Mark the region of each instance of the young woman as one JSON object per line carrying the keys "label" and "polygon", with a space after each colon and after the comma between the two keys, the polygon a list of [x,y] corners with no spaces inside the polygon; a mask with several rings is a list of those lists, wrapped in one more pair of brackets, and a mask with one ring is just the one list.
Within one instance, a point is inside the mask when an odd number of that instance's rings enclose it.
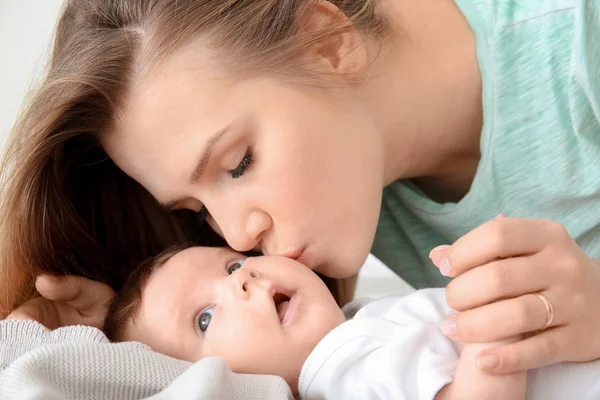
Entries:
{"label": "young woman", "polygon": [[[203,218],[238,252],[260,248],[265,253],[291,257],[332,278],[355,275],[370,249],[415,288],[447,284],[448,304],[461,312],[443,324],[444,333],[459,341],[490,341],[545,329],[525,340],[480,354],[480,368],[497,373],[533,368],[560,361],[583,361],[599,358],[600,250],[600,7],[594,0],[529,1],[423,0],[172,0],[68,0],[58,30],[48,76],[15,129],[5,162],[1,220],[3,306],[7,312],[33,295],[34,278],[41,273],[82,275],[118,288],[130,266],[174,242],[200,237]],[[101,284],[77,280],[90,297]],[[493,219],[500,213],[513,218]]]}

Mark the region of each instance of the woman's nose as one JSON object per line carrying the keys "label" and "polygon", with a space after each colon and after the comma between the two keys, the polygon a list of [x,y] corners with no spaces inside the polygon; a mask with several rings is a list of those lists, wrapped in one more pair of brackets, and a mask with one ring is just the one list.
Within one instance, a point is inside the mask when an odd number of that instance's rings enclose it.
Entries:
{"label": "woman's nose", "polygon": [[242,216],[239,220],[233,220],[234,215],[230,215],[228,220],[222,226],[217,219],[216,221],[228,244],[235,250],[239,252],[249,251],[257,247],[264,238],[265,233],[272,227],[272,219],[268,214],[260,210],[249,211],[246,216]]}
{"label": "woman's nose", "polygon": [[233,291],[236,297],[244,300],[250,298],[252,291],[256,289],[256,286],[259,286],[258,281],[261,276],[259,272],[255,270],[243,267],[235,271],[231,276],[233,287]]}

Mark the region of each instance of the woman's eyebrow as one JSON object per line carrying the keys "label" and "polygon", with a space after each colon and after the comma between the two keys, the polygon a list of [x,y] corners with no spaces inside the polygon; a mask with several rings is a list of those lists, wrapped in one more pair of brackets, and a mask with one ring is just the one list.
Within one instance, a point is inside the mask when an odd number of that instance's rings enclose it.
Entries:
{"label": "woman's eyebrow", "polygon": [[232,125],[228,125],[228,126],[219,131],[210,138],[207,142],[206,146],[202,152],[197,164],[191,174],[189,179],[189,183],[192,184],[196,183],[200,178],[209,162],[210,156],[214,148],[218,142],[230,129]]}
{"label": "woman's eyebrow", "polygon": [[[231,130],[231,124],[230,124],[213,135],[207,142],[206,146],[202,152],[197,164],[190,175],[189,182],[190,184],[194,184],[199,180],[207,166],[212,152],[214,148],[222,137]],[[184,199],[177,199],[164,203],[160,203],[160,206],[167,211],[172,211],[180,201]]]}

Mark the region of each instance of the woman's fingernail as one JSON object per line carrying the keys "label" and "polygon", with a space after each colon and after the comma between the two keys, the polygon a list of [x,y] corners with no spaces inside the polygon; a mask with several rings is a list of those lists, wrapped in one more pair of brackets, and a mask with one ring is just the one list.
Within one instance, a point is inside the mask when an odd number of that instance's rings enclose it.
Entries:
{"label": "woman's fingernail", "polygon": [[478,356],[476,360],[476,363],[479,369],[486,371],[487,370],[488,371],[497,368],[500,364],[500,360],[498,356],[496,355],[484,355],[482,356]]}
{"label": "woman's fingernail", "polygon": [[440,263],[442,254],[444,250],[445,250],[451,247],[448,245],[442,245],[434,248],[430,251],[429,256],[429,257],[436,266]]}
{"label": "woman's fingernail", "polygon": [[451,277],[454,273],[454,272],[448,258],[444,257],[441,261],[439,267],[440,271],[444,276]]}
{"label": "woman's fingernail", "polygon": [[456,326],[456,321],[450,317],[450,318],[443,321],[440,329],[444,335],[451,337],[456,336],[457,331]]}

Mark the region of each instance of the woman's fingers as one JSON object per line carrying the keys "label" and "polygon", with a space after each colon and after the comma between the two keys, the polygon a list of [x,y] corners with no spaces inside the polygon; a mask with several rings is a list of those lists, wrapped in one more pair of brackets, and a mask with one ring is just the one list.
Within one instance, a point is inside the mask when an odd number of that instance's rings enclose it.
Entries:
{"label": "woman's fingers", "polygon": [[6,319],[21,320],[32,320],[40,323],[49,329],[54,329],[60,326],[59,318],[57,310],[53,306],[52,302],[40,296],[26,302],[8,315]]}
{"label": "woman's fingers", "polygon": [[[442,325],[442,332],[454,340],[465,342],[488,342],[501,340],[527,332],[533,332],[539,330],[545,326],[549,317],[545,303],[535,294],[527,294],[522,296],[500,301],[454,315],[447,319]],[[550,327],[561,326],[569,312],[560,308],[554,310],[554,316]],[[552,296],[544,293],[551,303]]]}
{"label": "woman's fingers", "polygon": [[540,251],[548,242],[546,233],[550,230],[543,225],[555,225],[550,221],[531,219],[501,218],[487,222],[458,239],[452,246],[443,246],[432,250],[430,255],[432,260],[444,275],[454,277],[479,266],[501,258],[534,254]]}
{"label": "woman's fingers", "polygon": [[49,300],[64,302],[83,313],[87,310],[95,308],[99,305],[105,305],[114,297],[115,293],[108,285],[81,277],[76,276],[54,277],[43,275],[36,280],[36,288],[41,295]]}
{"label": "woman's fingers", "polygon": [[37,277],[35,285],[38,292],[45,298],[52,301],[69,301],[78,297],[81,289],[76,280],[72,279],[72,276],[58,277],[47,275],[41,275]]}
{"label": "woman's fingers", "polygon": [[56,312],[56,326],[77,325],[87,325],[102,328],[110,300],[114,297],[115,293],[109,286],[99,282],[76,276],[54,277],[43,275],[36,280],[36,289]]}
{"label": "woman's fingers", "polygon": [[540,333],[518,342],[484,350],[477,356],[476,361],[479,368],[487,372],[497,374],[509,373],[538,368],[559,362],[565,359],[566,348],[569,342],[564,339],[570,337],[570,334],[565,332],[569,328],[561,327],[557,327]]}
{"label": "woman's fingers", "polygon": [[[449,283],[446,290],[446,298],[450,307],[459,311],[469,310],[498,300],[520,296],[527,293],[539,292],[547,289],[551,283],[551,271],[546,265],[542,265],[543,258],[536,255],[531,256],[519,257],[496,260],[476,268],[467,271]],[[545,271],[544,275],[539,273]]]}
{"label": "woman's fingers", "polygon": [[481,368],[494,373],[507,373],[539,367],[561,361],[582,362],[600,359],[600,315],[597,311],[600,300],[600,263],[586,255],[569,234],[567,230],[557,222],[540,220],[523,220],[502,218],[487,223],[464,236],[451,246],[434,249],[430,257],[444,274],[456,277],[447,288],[448,302],[451,307],[463,312],[444,321],[442,330],[453,339],[465,342],[482,342],[500,340],[516,335],[543,330],[532,337],[482,352],[479,364]]}

